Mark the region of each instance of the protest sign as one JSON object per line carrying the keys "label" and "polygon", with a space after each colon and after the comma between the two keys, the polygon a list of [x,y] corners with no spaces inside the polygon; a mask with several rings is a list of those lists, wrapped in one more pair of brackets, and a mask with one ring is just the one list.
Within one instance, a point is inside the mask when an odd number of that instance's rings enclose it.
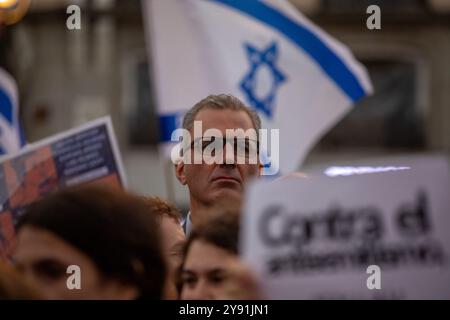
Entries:
{"label": "protest sign", "polygon": [[18,153],[4,157],[0,161],[0,256],[8,256],[15,234],[15,225],[19,217],[30,204],[51,192],[68,187],[88,183],[108,184],[113,187],[124,188],[126,184],[124,172],[116,140],[114,134],[110,117],[105,117],[93,121],[80,127],[64,132],[27,146]]}
{"label": "protest sign", "polygon": [[396,159],[394,166],[389,158],[385,162],[393,168],[401,166],[402,170],[379,170],[375,173],[330,177],[324,175],[318,176],[282,178],[272,182],[257,182],[250,188],[244,212],[240,246],[242,257],[260,277],[265,294],[271,299],[450,299],[450,270],[449,266],[450,250],[450,196],[450,179],[448,161],[444,158],[423,156],[416,158]]}

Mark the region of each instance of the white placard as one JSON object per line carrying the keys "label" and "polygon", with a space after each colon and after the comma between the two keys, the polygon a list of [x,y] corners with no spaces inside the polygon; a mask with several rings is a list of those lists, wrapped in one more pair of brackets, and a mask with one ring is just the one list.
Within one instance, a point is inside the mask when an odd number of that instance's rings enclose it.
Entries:
{"label": "white placard", "polygon": [[[241,230],[241,253],[243,258],[258,274],[267,297],[273,299],[450,299],[450,179],[448,161],[442,157],[422,157],[388,160],[384,161],[389,167],[401,166],[403,170],[333,177],[319,176],[282,178],[273,182],[258,181],[250,187],[243,215],[243,224]],[[372,265],[379,266],[379,271],[368,268]]]}

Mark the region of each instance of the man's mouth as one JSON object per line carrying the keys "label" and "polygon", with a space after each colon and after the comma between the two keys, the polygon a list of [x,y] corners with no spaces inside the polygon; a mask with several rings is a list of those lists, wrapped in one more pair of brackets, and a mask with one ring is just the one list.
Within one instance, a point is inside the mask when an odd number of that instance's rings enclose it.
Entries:
{"label": "man's mouth", "polygon": [[230,182],[235,182],[240,184],[241,182],[237,179],[233,177],[227,176],[220,176],[215,178],[211,181],[215,182],[219,181]]}

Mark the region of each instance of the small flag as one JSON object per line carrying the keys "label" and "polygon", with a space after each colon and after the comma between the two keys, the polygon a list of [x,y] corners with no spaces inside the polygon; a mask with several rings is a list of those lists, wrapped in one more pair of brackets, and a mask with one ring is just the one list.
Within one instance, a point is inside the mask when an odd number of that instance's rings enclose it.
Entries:
{"label": "small flag", "polygon": [[22,129],[20,125],[18,112],[19,104],[17,85],[13,77],[8,73],[4,69],[0,68],[0,155],[16,152],[25,144],[25,141]]}

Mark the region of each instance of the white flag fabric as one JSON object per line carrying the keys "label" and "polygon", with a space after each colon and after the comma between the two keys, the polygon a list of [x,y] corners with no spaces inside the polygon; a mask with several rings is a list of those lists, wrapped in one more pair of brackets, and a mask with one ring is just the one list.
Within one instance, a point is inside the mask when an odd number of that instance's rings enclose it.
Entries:
{"label": "white flag fabric", "polygon": [[353,56],[347,48],[313,24],[288,2],[283,0],[142,0],[149,44],[158,105],[160,115],[163,141],[170,140],[171,133],[177,126],[185,111],[209,94],[228,93],[240,98],[244,103],[256,109],[262,118],[264,128],[279,129],[280,143],[279,165],[283,174],[297,169],[314,143],[334,124],[345,115],[358,100],[372,92],[372,85],[365,69]]}
{"label": "white flag fabric", "polygon": [[18,92],[16,83],[13,77],[8,73],[4,69],[0,68],[0,156],[5,154],[17,152],[24,145],[24,141],[20,125],[18,110],[19,104]]}

